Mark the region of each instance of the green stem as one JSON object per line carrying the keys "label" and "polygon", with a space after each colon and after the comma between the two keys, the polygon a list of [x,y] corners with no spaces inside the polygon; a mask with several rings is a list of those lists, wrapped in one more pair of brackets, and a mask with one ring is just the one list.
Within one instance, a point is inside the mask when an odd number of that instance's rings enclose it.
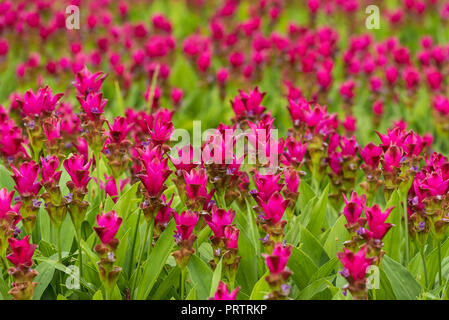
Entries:
{"label": "green stem", "polygon": [[[137,238],[137,234],[139,226],[142,210],[139,210],[139,212],[135,227],[135,229],[133,239],[132,249],[131,253],[130,270],[132,271],[134,266],[135,250],[136,242]],[[130,275],[130,277],[132,273],[131,271]]]}
{"label": "green stem", "polygon": [[424,251],[424,245],[421,245],[420,248],[420,252],[422,260],[424,270],[424,274],[425,278],[426,290],[428,287],[428,278],[426,264],[425,256]]}
{"label": "green stem", "polygon": [[134,294],[134,292],[137,280],[139,277],[141,264],[142,262],[142,257],[148,235],[150,229],[151,223],[146,222],[148,223],[147,224],[144,237],[143,239],[144,239],[139,252],[137,268],[136,269],[135,276],[132,287],[132,294]]}
{"label": "green stem", "polygon": [[181,293],[180,291],[181,297],[180,295],[181,300],[184,300],[185,290],[185,281],[186,273],[186,269],[185,267],[181,269]]}
{"label": "green stem", "polygon": [[406,193],[403,197],[403,212],[404,220],[405,240],[405,250],[404,265],[407,266],[409,261],[409,240],[408,221],[407,202],[407,195]]}
{"label": "green stem", "polygon": [[147,258],[148,260],[152,249],[153,238],[154,232],[154,218],[150,224],[149,236],[149,240],[147,252]]}
{"label": "green stem", "polygon": [[374,287],[372,290],[372,294],[373,300],[377,300],[376,294],[376,290]]}
{"label": "green stem", "polygon": [[443,285],[442,278],[442,272],[441,261],[442,263],[441,256],[441,240],[439,240],[438,243],[437,247],[438,251],[438,259],[439,275],[439,285],[441,286]]}
{"label": "green stem", "polygon": [[83,275],[83,268],[82,255],[81,238],[81,230],[77,230],[76,235],[78,243],[79,257],[79,261],[80,275],[80,279],[82,279]]}
{"label": "green stem", "polygon": [[56,233],[57,238],[58,254],[58,260],[62,265],[62,256],[61,239],[61,226],[58,226],[56,232],[57,230],[57,235]]}

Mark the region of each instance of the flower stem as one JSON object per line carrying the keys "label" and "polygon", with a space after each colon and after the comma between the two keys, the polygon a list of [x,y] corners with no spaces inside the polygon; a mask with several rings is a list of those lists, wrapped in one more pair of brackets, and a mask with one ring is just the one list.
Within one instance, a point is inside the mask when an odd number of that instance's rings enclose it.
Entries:
{"label": "flower stem", "polygon": [[79,258],[80,277],[81,280],[83,276],[83,267],[82,256],[81,239],[81,230],[77,230],[76,233],[76,237],[78,242]]}
{"label": "flower stem", "polygon": [[180,295],[182,301],[183,299],[184,301],[185,287],[185,281],[186,273],[186,269],[185,267],[181,269],[181,293],[180,291],[181,297]]}
{"label": "flower stem", "polygon": [[439,285],[441,286],[443,285],[442,278],[442,271],[441,262],[442,264],[441,255],[441,240],[439,240],[437,246],[438,254],[438,258],[439,276]]}
{"label": "flower stem", "polygon": [[407,195],[406,193],[403,197],[403,214],[404,218],[405,242],[405,250],[404,254],[405,254],[404,260],[404,264],[406,267],[409,261],[409,240],[408,221],[407,202]]}
{"label": "flower stem", "polygon": [[146,228],[143,242],[139,251],[138,262],[136,269],[135,277],[133,282],[132,289],[132,293],[134,293],[135,288],[137,281],[137,280],[139,277],[141,264],[142,262],[142,257],[149,231],[152,224],[152,223],[147,222],[147,224]]}
{"label": "flower stem", "polygon": [[135,227],[133,239],[132,249],[131,253],[130,270],[133,270],[135,254],[135,249],[137,237],[138,227],[139,229],[139,224],[141,216],[142,210],[139,210],[139,212]]}
{"label": "flower stem", "polygon": [[420,248],[420,252],[422,260],[424,271],[425,280],[426,288],[428,288],[428,278],[426,264],[424,250],[424,245],[421,245]]}
{"label": "flower stem", "polygon": [[57,231],[56,235],[57,239],[58,253],[58,262],[62,264],[62,256],[61,239],[61,226],[58,226],[56,231]]}

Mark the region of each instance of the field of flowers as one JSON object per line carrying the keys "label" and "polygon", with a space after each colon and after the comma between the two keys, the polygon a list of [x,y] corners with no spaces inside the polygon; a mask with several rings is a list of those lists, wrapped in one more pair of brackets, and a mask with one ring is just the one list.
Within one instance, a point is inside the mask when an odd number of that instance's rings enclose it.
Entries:
{"label": "field of flowers", "polygon": [[449,97],[449,0],[1,0],[0,9],[0,300],[39,300],[266,300],[360,300],[449,299]]}

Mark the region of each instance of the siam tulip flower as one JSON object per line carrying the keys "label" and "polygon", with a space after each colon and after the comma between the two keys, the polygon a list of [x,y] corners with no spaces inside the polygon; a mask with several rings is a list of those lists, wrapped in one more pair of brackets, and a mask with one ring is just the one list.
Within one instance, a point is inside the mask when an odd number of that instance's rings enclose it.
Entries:
{"label": "siam tulip flower", "polygon": [[172,122],[167,122],[163,120],[165,119],[159,115],[162,115],[158,113],[153,122],[151,128],[149,125],[148,129],[150,136],[152,142],[156,145],[162,145],[166,143],[166,142],[170,140],[170,138],[174,131],[174,127]]}
{"label": "siam tulip flower", "polygon": [[161,197],[163,204],[157,213],[155,217],[155,224],[156,236],[158,237],[163,232],[173,216],[178,213],[171,207],[174,197],[175,194],[173,192],[172,196],[168,202],[167,202],[166,198],[164,194],[161,195]]}
{"label": "siam tulip flower", "polygon": [[20,240],[13,238],[9,238],[9,243],[12,253],[5,257],[15,266],[8,269],[8,273],[13,277],[14,281],[12,284],[12,288],[8,293],[12,295],[14,300],[29,300],[33,299],[34,289],[38,283],[32,281],[38,274],[35,270],[31,269],[32,263],[32,257],[37,246],[37,245],[29,243],[30,237],[29,235]]}
{"label": "siam tulip flower", "polygon": [[300,179],[299,175],[295,169],[291,168],[285,168],[284,171],[284,176],[285,188],[283,192],[284,196],[288,199],[289,199],[289,210],[287,211],[288,217],[291,218],[290,214],[291,215],[295,207],[297,199],[299,194],[298,190],[300,183]]}
{"label": "siam tulip flower", "polygon": [[186,188],[186,204],[189,209],[197,211],[200,210],[208,205],[215,191],[214,188],[209,194],[207,191],[207,174],[205,169],[200,168],[199,170],[193,169],[189,173],[183,170],[183,175]]}
{"label": "siam tulip flower", "polygon": [[73,84],[77,90],[78,97],[85,98],[90,94],[94,94],[99,92],[103,83],[103,82],[107,75],[102,72],[101,71],[93,74],[86,67],[76,74],[76,80]]}
{"label": "siam tulip flower", "polygon": [[366,209],[366,213],[369,230],[367,236],[372,239],[381,240],[392,226],[393,225],[389,223],[384,223],[394,208],[393,207],[386,209],[383,213],[380,208],[377,204],[372,207]]}
{"label": "siam tulip flower", "polygon": [[117,216],[116,212],[112,210],[97,216],[96,219],[98,227],[92,227],[97,234],[101,241],[101,244],[97,244],[94,249],[100,257],[100,261],[98,262],[100,278],[104,285],[106,290],[106,296],[109,298],[117,280],[121,269],[120,267],[114,265],[116,258],[115,252],[118,246],[119,242],[115,237],[122,222],[122,218]]}
{"label": "siam tulip flower", "polygon": [[14,191],[9,192],[5,187],[0,190],[0,256],[4,258],[8,245],[8,239],[12,237],[14,234],[17,223],[22,219],[19,212],[21,204],[20,202],[12,206],[12,202],[14,195]]}
{"label": "siam tulip flower", "polygon": [[172,102],[175,107],[179,107],[181,105],[184,94],[183,90],[178,88],[173,88],[171,91],[170,95],[171,99]]}
{"label": "siam tulip flower", "polygon": [[114,238],[122,222],[122,218],[117,216],[116,212],[112,210],[112,211],[105,213],[101,215],[97,215],[96,219],[98,227],[94,227],[94,229],[103,244],[111,247],[115,247],[118,242],[118,239]]}
{"label": "siam tulip flower", "polygon": [[285,211],[290,201],[291,200],[285,200],[279,192],[275,192],[269,199],[267,202],[265,202],[259,198],[259,204],[261,209],[261,213],[258,220],[258,223],[261,224],[268,236],[268,237],[264,243],[269,249],[275,241],[276,242],[282,239],[283,234],[283,230],[287,221],[282,219]]}
{"label": "siam tulip flower", "polygon": [[58,102],[63,94],[59,94],[53,95],[51,89],[47,86],[44,88],[40,88],[36,94],[31,90],[26,91],[24,95],[23,100],[19,100],[19,104],[21,105],[22,115],[26,117],[36,117],[41,116],[44,112],[49,113],[53,112]]}
{"label": "siam tulip flower", "polygon": [[304,158],[306,154],[308,145],[306,143],[302,143],[301,138],[298,142],[294,137],[290,136],[286,139],[286,151],[284,152],[285,160],[284,164],[287,165],[292,166],[297,169],[300,169],[305,159]]}
{"label": "siam tulip flower", "polygon": [[239,90],[239,96],[235,97],[233,101],[231,101],[232,107],[235,114],[234,121],[237,122],[248,119],[252,121],[259,119],[264,112],[265,111],[265,107],[261,105],[261,103],[266,93],[261,93],[257,86],[255,89],[247,93]]}
{"label": "siam tulip flower", "polygon": [[[178,176],[182,176],[182,171],[187,171],[185,172],[190,173],[190,171],[198,166],[198,164],[194,162],[194,149],[191,144],[187,145],[186,145],[181,148],[175,148],[177,149],[178,157],[177,159],[169,154],[169,157],[173,165],[175,166],[176,170],[176,175]],[[171,150],[174,152],[174,149]]]}
{"label": "siam tulip flower", "polygon": [[367,247],[363,247],[356,252],[358,253],[354,253],[349,250],[345,248],[343,252],[339,252],[337,256],[343,265],[343,269],[341,273],[344,278],[348,281],[348,284],[342,289],[350,291],[354,299],[367,299],[366,277],[366,273],[368,268],[371,264],[373,260],[372,258],[367,258]]}
{"label": "siam tulip flower", "polygon": [[38,201],[39,196],[38,196],[41,186],[37,181],[40,169],[38,164],[30,161],[31,162],[26,162],[21,165],[19,170],[13,166],[11,168],[13,172],[13,178],[16,184],[15,188],[20,195],[22,205],[20,208],[20,212],[23,219],[23,223],[25,230],[30,235],[36,222],[37,215],[40,207],[40,201]]}
{"label": "siam tulip flower", "polygon": [[268,202],[272,195],[277,192],[280,192],[285,185],[279,182],[281,175],[279,174],[275,175],[271,174],[265,175],[260,174],[258,171],[255,171],[253,179],[256,187],[257,191],[253,191],[252,194],[258,202]]}
{"label": "siam tulip flower", "polygon": [[228,286],[222,281],[220,281],[218,285],[217,289],[214,295],[215,296],[209,299],[212,300],[235,300],[238,293],[240,289],[240,287],[235,288],[233,291],[229,292]]}
{"label": "siam tulip flower", "polygon": [[59,181],[62,173],[62,171],[57,171],[59,164],[59,159],[55,156],[48,156],[45,158],[41,158],[42,169],[41,176],[41,185],[45,187],[46,192],[42,194],[42,198],[44,199],[45,203],[45,208],[48,213],[51,220],[59,230],[63,223],[65,219],[67,211],[67,203],[66,199],[62,197],[59,185]]}
{"label": "siam tulip flower", "polygon": [[105,147],[102,153],[105,153],[108,160],[108,165],[111,169],[113,175],[117,180],[121,175],[127,168],[131,160],[128,154],[128,150],[131,143],[127,138],[128,134],[131,129],[131,125],[129,125],[126,118],[122,117],[117,117],[111,126],[109,122],[107,122],[109,129],[107,133],[107,138],[105,142]]}
{"label": "siam tulip flower", "polygon": [[71,193],[65,197],[69,205],[69,209],[70,215],[79,239],[81,229],[81,225],[84,220],[89,203],[83,199],[87,193],[87,185],[91,178],[89,175],[89,169],[92,163],[92,159],[87,162],[87,159],[82,155],[74,154],[63,162],[64,167],[70,176],[72,180],[67,182],[67,186]]}
{"label": "siam tulip flower", "polygon": [[287,299],[290,290],[285,290],[285,286],[288,279],[292,273],[286,266],[291,254],[292,248],[291,246],[285,246],[281,243],[277,242],[274,247],[273,251],[270,255],[266,254],[262,254],[264,258],[270,274],[264,278],[268,283],[270,287],[271,291],[268,295],[266,299],[272,300],[276,300]]}
{"label": "siam tulip flower", "polygon": [[78,100],[83,110],[87,120],[94,122],[97,122],[102,114],[104,113],[104,109],[108,99],[103,99],[102,93],[97,92],[95,93],[90,93],[84,98],[78,97]]}
{"label": "siam tulip flower", "polygon": [[180,249],[174,252],[173,255],[176,261],[178,266],[182,269],[186,267],[190,259],[191,255],[193,255],[195,251],[192,247],[195,240],[196,240],[196,236],[193,231],[199,220],[199,214],[193,211],[189,210],[181,213],[182,214],[172,213],[176,223],[176,228],[174,236],[175,241]]}
{"label": "siam tulip flower", "polygon": [[87,193],[87,185],[91,178],[89,175],[89,170],[92,163],[92,159],[88,161],[83,155],[75,154],[68,158],[63,162],[64,167],[71,178],[71,181],[68,182],[67,185],[71,191],[75,190],[81,193]]}
{"label": "siam tulip flower", "polygon": [[22,134],[22,130],[13,123],[13,121],[7,121],[0,124],[0,154],[4,161],[2,162],[6,165],[14,164],[17,167],[22,160],[29,158],[29,156],[26,151],[24,147],[25,141]]}
{"label": "siam tulip flower", "polygon": [[366,204],[366,195],[362,195],[360,198],[354,191],[350,194],[352,195],[349,201],[343,193],[345,205],[343,213],[348,223],[344,226],[351,232],[355,232],[357,228],[364,226],[366,219],[362,218],[362,213],[364,212]]}
{"label": "siam tulip flower", "polygon": [[226,211],[225,209],[221,209],[214,206],[212,209],[211,215],[205,215],[204,218],[206,222],[212,230],[215,238],[219,239],[224,237],[225,227],[231,225],[235,217],[236,212],[232,210]]}

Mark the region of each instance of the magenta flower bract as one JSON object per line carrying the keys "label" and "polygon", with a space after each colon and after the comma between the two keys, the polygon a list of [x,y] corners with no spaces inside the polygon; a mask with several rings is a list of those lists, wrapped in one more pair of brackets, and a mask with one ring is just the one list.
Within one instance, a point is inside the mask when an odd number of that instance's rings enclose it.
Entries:
{"label": "magenta flower bract", "polygon": [[13,178],[16,184],[15,188],[21,196],[26,197],[32,195],[37,195],[41,189],[41,185],[37,181],[40,169],[39,165],[33,161],[28,161],[30,162],[25,162],[21,165],[19,170],[13,166],[11,168],[13,172]]}
{"label": "magenta flower bract", "polygon": [[365,278],[366,273],[367,269],[371,264],[372,258],[367,258],[366,256],[367,250],[366,252],[366,247],[362,247],[356,254],[345,248],[344,247],[344,252],[339,252],[337,255],[339,259],[343,265],[344,269],[343,273],[351,276],[353,280],[360,280]]}
{"label": "magenta flower bract", "polygon": [[116,212],[113,210],[106,213],[100,214],[102,215],[97,215],[96,219],[98,227],[93,227],[100,239],[103,244],[110,244],[114,238],[122,222],[122,218],[118,216]]}
{"label": "magenta flower bract", "polygon": [[260,199],[260,204],[262,208],[262,218],[268,221],[273,224],[277,224],[282,218],[289,202],[289,201],[284,199],[279,192],[275,192],[269,199],[266,203]]}
{"label": "magenta flower bract", "polygon": [[32,266],[32,257],[37,246],[37,245],[29,243],[30,237],[28,234],[27,236],[20,240],[15,238],[11,238],[8,240],[12,253],[6,257],[16,268],[22,267],[27,267],[27,268]]}
{"label": "magenta flower bract", "polygon": [[75,154],[68,159],[64,160],[63,165],[67,172],[70,176],[75,187],[82,189],[86,189],[87,185],[91,178],[89,175],[89,169],[91,165],[92,160],[87,161],[87,160],[83,155]]}
{"label": "magenta flower bract", "polygon": [[184,211],[180,214],[173,212],[173,216],[175,220],[176,224],[176,228],[174,237],[177,243],[179,243],[185,240],[187,241],[191,238],[194,228],[199,220],[199,214],[193,211],[189,210],[188,211]]}
{"label": "magenta flower bract", "polygon": [[285,247],[279,242],[275,244],[273,251],[271,255],[263,254],[266,263],[271,275],[272,274],[277,275],[282,273],[286,267],[288,261],[291,254],[292,248],[290,245]]}
{"label": "magenta flower bract", "polygon": [[393,207],[389,208],[382,212],[378,204],[376,204],[372,207],[366,209],[366,214],[368,226],[369,228],[368,235],[372,238],[381,240],[392,226],[392,223],[384,223],[394,208]]}
{"label": "magenta flower bract", "polygon": [[212,300],[235,300],[238,293],[240,289],[240,287],[238,287],[232,291],[230,293],[228,287],[223,281],[220,281],[220,282],[214,295],[215,296],[209,299]]}
{"label": "magenta flower bract", "polygon": [[207,223],[214,233],[215,237],[221,238],[224,237],[225,227],[232,224],[235,217],[236,212],[232,210],[225,211],[225,209],[217,208],[215,205],[212,209],[211,215],[205,215],[204,218]]}

